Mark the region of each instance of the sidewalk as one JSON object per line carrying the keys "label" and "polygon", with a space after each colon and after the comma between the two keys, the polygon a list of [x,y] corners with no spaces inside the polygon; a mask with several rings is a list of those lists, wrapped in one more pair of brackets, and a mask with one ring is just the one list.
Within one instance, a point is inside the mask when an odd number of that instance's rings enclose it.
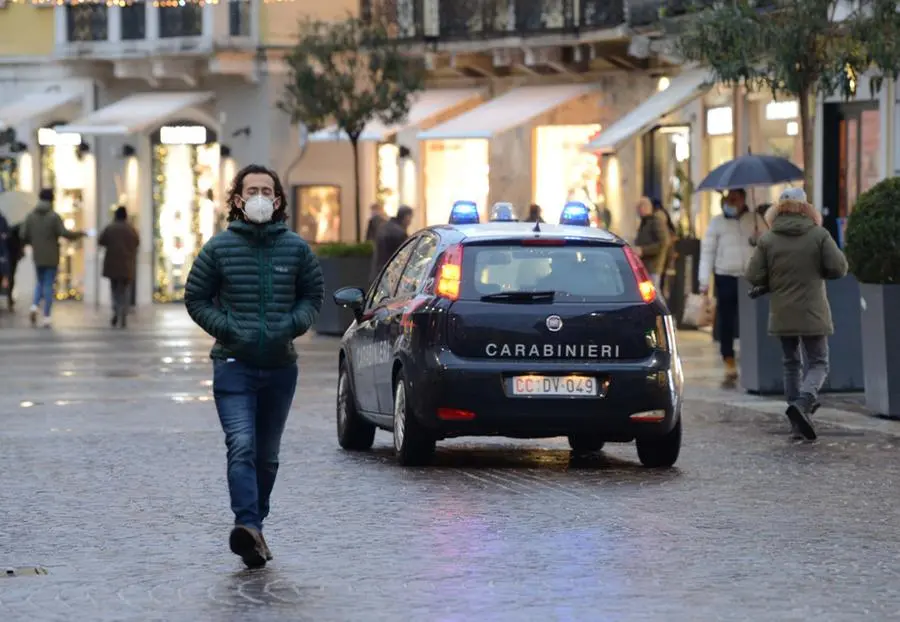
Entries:
{"label": "sidewalk", "polygon": [[[678,333],[678,341],[686,378],[686,399],[719,405],[730,410],[750,410],[766,414],[783,416],[785,405],[780,396],[761,396],[749,394],[739,386],[734,389],[722,388],[721,383],[723,373],[717,343],[713,341],[709,332],[684,330]],[[879,432],[900,438],[900,421],[872,415],[865,407],[864,393],[827,394],[821,396],[822,407],[816,413],[815,420],[840,426],[851,430]]]}

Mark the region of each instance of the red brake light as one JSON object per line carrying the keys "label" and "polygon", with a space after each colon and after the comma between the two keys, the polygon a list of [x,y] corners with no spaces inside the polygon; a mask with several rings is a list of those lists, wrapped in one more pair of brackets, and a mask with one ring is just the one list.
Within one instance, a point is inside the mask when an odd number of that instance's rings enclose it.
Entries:
{"label": "red brake light", "polygon": [[524,246],[564,246],[566,243],[565,239],[555,238],[527,238],[522,240],[521,244]]}
{"label": "red brake light", "polygon": [[447,249],[443,254],[438,268],[435,289],[435,294],[453,301],[458,299],[460,291],[463,250],[462,245],[456,245]]}
{"label": "red brake light", "polygon": [[651,303],[656,299],[657,291],[655,286],[641,259],[636,255],[631,247],[625,245],[624,250],[629,264],[635,277],[642,300],[646,303]]}

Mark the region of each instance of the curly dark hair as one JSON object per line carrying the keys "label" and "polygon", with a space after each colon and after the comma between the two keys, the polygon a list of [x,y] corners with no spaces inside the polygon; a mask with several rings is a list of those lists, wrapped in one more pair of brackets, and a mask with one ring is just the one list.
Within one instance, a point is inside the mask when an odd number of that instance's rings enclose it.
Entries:
{"label": "curly dark hair", "polygon": [[228,222],[245,219],[243,211],[235,206],[235,198],[242,196],[244,179],[251,174],[266,174],[273,180],[274,199],[280,199],[280,203],[272,217],[272,222],[281,222],[287,220],[287,199],[280,179],[275,171],[259,164],[251,164],[238,171],[227,194],[227,206],[229,207]]}

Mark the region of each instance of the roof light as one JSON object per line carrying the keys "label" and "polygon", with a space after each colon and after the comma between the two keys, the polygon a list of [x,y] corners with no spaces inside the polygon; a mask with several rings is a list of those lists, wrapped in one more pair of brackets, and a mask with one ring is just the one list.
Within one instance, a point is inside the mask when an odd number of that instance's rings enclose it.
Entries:
{"label": "roof light", "polygon": [[564,207],[561,214],[559,225],[590,226],[590,209],[583,203],[576,201],[569,201]]}
{"label": "roof light", "polygon": [[462,224],[476,224],[480,222],[477,205],[472,201],[461,200],[454,203],[451,209],[449,224],[459,225]]}
{"label": "roof light", "polygon": [[494,222],[504,221],[509,222],[514,222],[518,220],[515,216],[514,207],[511,203],[505,202],[497,202],[492,208],[490,220]]}

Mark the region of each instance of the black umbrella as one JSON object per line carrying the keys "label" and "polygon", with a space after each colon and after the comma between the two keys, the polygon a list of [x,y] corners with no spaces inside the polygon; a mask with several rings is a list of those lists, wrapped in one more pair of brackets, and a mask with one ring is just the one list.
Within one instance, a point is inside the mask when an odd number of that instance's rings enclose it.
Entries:
{"label": "black umbrella", "polygon": [[707,190],[726,190],[758,186],[768,186],[805,179],[803,170],[784,158],[775,156],[748,154],[721,165],[709,173],[697,188],[698,191]]}

